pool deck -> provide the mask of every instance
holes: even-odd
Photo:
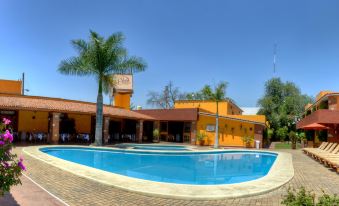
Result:
[[[280,188],[262,195],[240,198],[235,198],[220,200],[182,200],[158,197],[153,197],[126,191],[104,184],[78,176],[26,155],[25,156],[25,161],[28,171],[24,173],[46,189],[70,205],[150,205],[240,205],[280,205],[282,197],[285,193],[288,186],[297,187],[304,186],[308,189],[314,190],[317,194],[321,194],[322,190],[330,194],[339,194],[339,177],[336,173],[303,154],[300,150],[281,150],[292,154],[295,174],[293,179],[286,185]],[[20,148],[16,148],[16,152],[21,153]],[[27,190],[25,192],[32,192]],[[15,195],[12,196],[16,199]]]
[[[41,148],[53,148],[61,146],[34,146],[24,148],[24,152],[32,157],[76,175],[97,181],[99,183],[106,184],[121,189],[132,192],[140,193],[144,195],[178,199],[193,200],[212,200],[239,197],[251,196],[265,193],[278,188],[290,181],[293,177],[294,173],[291,154],[281,152],[271,152],[278,155],[267,175],[263,177],[250,181],[232,184],[208,185],[200,185],[178,184],[152,181],[125,176],[78,164],[60,159],[40,151]],[[174,154],[194,154],[198,152],[202,154],[208,154],[212,152],[224,152],[228,151],[243,152],[263,152],[260,150],[253,150],[237,149],[227,150],[223,149],[215,150],[207,150],[173,151],[166,151],[130,149],[120,149],[100,147],[92,147],[89,149],[95,149],[109,151],[132,152],[138,154],[139,152],[157,154],[155,153],[163,154],[163,152]],[[75,148],[72,146],[64,146],[64,148]],[[88,149],[89,147],[83,146],[82,149]],[[77,148],[80,146],[74,146]]]

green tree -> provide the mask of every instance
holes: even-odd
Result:
[[[108,93],[114,85],[112,75],[117,73],[122,74],[130,73],[139,71],[143,71],[146,67],[146,65],[142,59],[134,56],[130,57],[128,56],[127,51],[123,46],[124,36],[122,33],[114,33],[106,39],[98,35],[96,32],[90,31],[90,38],[88,42],[81,39],[72,41],[72,44],[77,51],[78,55],[62,61],[59,66],[58,71],[63,74],[69,75],[86,76],[94,76],[98,82],[98,90],[96,112],[95,145],[99,146],[102,145],[103,108],[103,92]]]
[[[220,82],[219,84],[214,87],[214,89],[212,89],[210,85],[205,85],[201,91],[202,95],[204,96],[206,100],[211,100],[216,102],[216,118],[215,135],[215,139],[214,148],[218,148],[219,144],[219,107],[218,109],[219,102],[226,99],[226,90],[228,83],[226,82]]]
[[[285,125],[284,127],[278,128],[276,133],[277,139],[278,137],[280,141],[283,142],[286,140],[286,137],[288,133],[288,129]]]
[[[270,126],[274,131],[273,138],[277,137],[277,133],[279,128],[286,127],[290,130],[295,130],[296,121],[301,115],[304,111],[304,106],[308,103],[313,102],[312,98],[306,95],[301,93],[300,89],[292,82],[282,82],[280,78],[272,78],[266,82],[265,87],[265,93],[263,97],[259,99],[258,104],[260,107],[258,114],[265,115],[270,124]]]

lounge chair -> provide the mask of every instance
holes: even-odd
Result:
[[[328,154],[332,152],[337,146],[339,144],[335,143],[330,143],[330,145],[323,150],[316,150],[311,152],[311,156],[316,159],[317,159],[318,156],[322,154]]]
[[[321,161],[322,161],[327,158],[334,157],[338,156],[339,158],[339,144],[337,144],[337,146],[332,149],[328,152],[323,152],[316,154],[315,153],[316,158],[320,160]]]
[[[321,150],[325,149],[328,145],[330,143],[326,142],[322,142],[322,144],[317,148],[303,148],[303,151],[307,154],[311,152],[312,151],[317,150]]]
[[[327,151],[332,147],[333,143],[327,143],[329,144],[325,144],[327,145],[321,148],[323,149],[317,148],[309,148],[306,153],[306,154],[312,156],[313,158],[314,154],[318,154],[316,153]]]
[[[338,174],[339,172],[339,155],[338,153],[337,157],[333,157],[327,158],[326,157],[325,164],[335,169]]]

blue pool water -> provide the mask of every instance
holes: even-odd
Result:
[[[131,152],[106,150],[105,149],[83,148],[70,148],[56,147],[54,148],[44,148],[40,150],[53,156],[69,161],[110,172],[131,177],[160,182],[183,184],[204,185],[210,185],[238,183],[257,179],[266,175],[276,159],[277,155],[273,153],[266,152],[228,151],[204,153],[193,153],[181,152],[174,154],[163,152],[159,153],[151,152],[139,152],[135,151]]]
[[[128,147],[133,149],[146,150],[164,150],[185,151],[189,150],[188,147],[179,145],[157,145],[143,144],[145,145],[139,144],[122,144],[117,147],[124,148],[128,148]]]

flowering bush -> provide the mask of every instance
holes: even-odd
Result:
[[[21,157],[17,160],[17,155],[12,153],[12,148],[13,136],[9,130],[9,124],[12,122],[8,119],[4,118],[0,124],[0,196],[3,196],[5,192],[9,191],[11,186],[21,184],[20,178],[22,170],[27,170],[23,164],[23,158]]]

